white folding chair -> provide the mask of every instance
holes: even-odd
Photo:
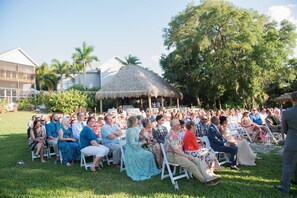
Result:
[[[62,164],[63,159],[62,154],[60,149],[59,151],[60,163]]]
[[[46,149],[45,147],[46,153],[47,151],[48,158],[52,158],[50,157],[57,154],[55,152],[53,146],[54,145],[48,145]]]
[[[230,158],[228,154],[229,153],[215,151],[216,156],[220,166],[221,165],[222,165],[230,162]],[[206,148],[211,148],[210,142],[207,136],[202,136],[204,137],[199,137],[204,141]]]
[[[121,157],[120,168],[120,172],[121,172],[125,170],[125,157],[124,153],[125,151],[126,139],[122,139],[120,140],[121,152]]]
[[[34,161],[34,159],[39,158],[40,158],[40,153],[37,157],[35,154],[35,150],[33,151],[31,151],[31,156],[33,163]],[[45,153],[45,147],[44,150],[44,157],[47,157],[48,155],[46,151]]]
[[[104,161],[106,161],[109,166],[113,161],[111,157],[108,157],[112,154],[111,150],[107,156],[106,154]]]
[[[180,175],[175,176],[176,172],[176,167],[178,167],[181,165],[171,163],[168,161],[165,150],[164,145],[163,143],[160,143],[161,151],[162,149],[163,159],[163,164],[162,169],[161,180],[166,179],[164,178],[170,177],[170,179],[172,183],[174,186],[175,191],[178,191],[179,189],[179,188],[178,184],[176,180],[186,177],[188,180],[189,178],[189,176],[187,170],[180,167]],[[174,168],[172,173],[172,171],[170,166],[173,166]],[[167,169],[168,174],[165,174],[165,170]]]
[[[272,132],[269,127],[265,124],[263,125],[265,126],[267,130],[269,135],[270,135],[270,139],[271,137],[272,139],[275,143],[276,145],[282,138],[281,133],[277,132]]]
[[[253,142],[253,141],[249,134],[244,127],[238,127],[237,129],[238,133],[242,136],[241,137],[245,138],[246,136],[251,143]]]
[[[88,168],[88,167],[92,166],[94,158],[97,156],[93,155],[86,155],[81,152],[81,154],[80,167],[85,167],[86,171]],[[87,162],[86,159],[86,157],[88,157],[91,156],[93,157],[91,162]],[[102,168],[103,166],[103,164],[101,160],[100,165]]]
[[[86,155],[81,152],[81,154],[80,167],[85,167],[86,171],[88,168],[88,167],[92,166],[93,162],[94,161],[91,162],[86,162],[86,159],[85,158],[89,156],[91,156],[93,155]],[[95,156],[93,156],[93,159],[94,160]]]
[[[238,131],[239,127],[240,128],[237,123],[233,122],[229,122],[231,123],[228,123],[228,128],[227,126],[228,133],[229,131],[231,135],[239,138],[241,137],[240,133]]]

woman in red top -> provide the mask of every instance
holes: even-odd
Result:
[[[198,143],[197,143],[197,139],[198,139],[199,139],[203,146],[204,145],[202,140],[198,138],[197,138],[196,140],[195,132],[197,128],[194,122],[190,121],[186,123],[187,132],[186,130],[186,132],[183,140],[185,153],[194,157],[198,158],[200,163],[200,167],[198,167],[204,175],[205,174],[213,176],[217,176],[214,172],[213,173],[214,169],[220,170],[224,168],[219,165],[215,153],[213,149],[203,148],[201,149]]]

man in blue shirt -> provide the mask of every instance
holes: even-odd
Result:
[[[249,115],[250,118],[252,122],[253,122],[260,127],[260,128],[262,132],[260,133],[264,132],[266,134],[268,132],[268,128],[267,130],[266,126],[263,125],[263,122],[259,113],[258,113],[256,108],[252,108],[251,111],[251,113]],[[259,136],[261,136],[265,135],[263,134],[261,135]],[[263,142],[263,137],[262,140]]]
[[[114,167],[117,168],[121,167],[119,165],[121,157],[121,150],[119,137],[123,134],[121,130],[117,127],[117,125],[113,123],[113,117],[110,115],[106,115],[104,118],[106,124],[102,126],[101,131],[102,140],[102,144],[107,147],[111,150],[113,154],[113,159],[112,157]]]
[[[58,163],[60,161],[59,158],[59,152],[57,144],[58,142],[58,131],[60,130],[61,126],[59,121],[59,117],[58,114],[54,113],[53,115],[52,113],[51,122],[47,124],[46,123],[45,129],[46,127],[46,133],[47,143],[51,146],[53,146],[53,148],[56,154],[56,158],[55,163]]]
[[[258,113],[256,108],[252,108],[251,113],[250,112],[249,116],[251,120],[252,121],[256,124],[258,125],[262,125],[263,124],[260,114]]]

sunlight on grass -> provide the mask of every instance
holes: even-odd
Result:
[[[253,167],[247,167],[241,166],[242,171],[238,171],[230,170],[227,166],[224,170],[216,172],[222,176],[222,180],[220,184],[213,188],[209,188],[195,179],[182,179],[178,181],[180,189],[176,194],[169,178],[160,181],[160,174],[146,181],[136,182],[127,177],[126,172],[120,172],[105,163],[103,168],[96,174],[93,174],[80,167],[78,162],[74,166],[68,167],[60,164],[54,165],[54,158],[46,159],[49,162],[42,164],[38,158],[32,163],[27,141],[26,132],[27,122],[34,113],[28,112],[11,113],[0,114],[0,149],[4,154],[0,159],[0,197],[109,197],[154,197],[158,198],[177,197],[260,197],[274,197],[278,198],[284,196],[273,188],[273,184],[278,184],[281,172],[281,158],[274,151],[268,154],[261,154],[262,160],[257,161],[257,166]],[[292,187],[291,197],[297,197],[296,187]],[[20,160],[24,160],[26,165],[17,165],[16,162]]]

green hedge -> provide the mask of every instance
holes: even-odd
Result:
[[[42,99],[44,105],[45,105],[49,112],[55,112],[64,113],[68,114],[74,112],[79,108],[88,106],[87,105],[87,96],[83,93],[79,91],[75,90],[70,90],[61,92],[57,93],[51,92],[41,95]]]

